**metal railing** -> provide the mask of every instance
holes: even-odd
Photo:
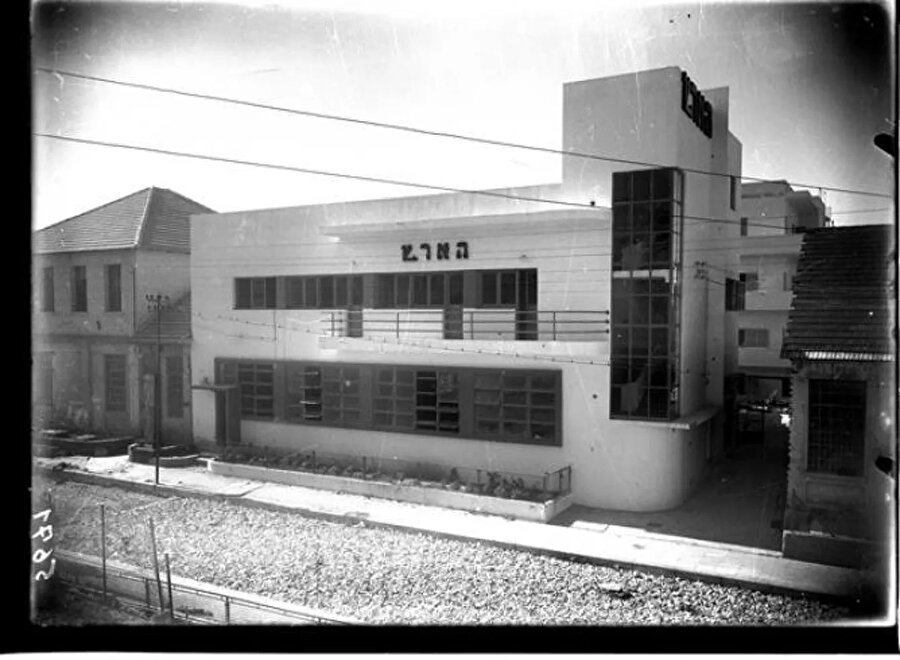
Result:
[[[609,332],[609,312],[605,310],[544,310],[526,311],[511,309],[465,309],[457,307],[440,309],[354,309],[329,311],[323,321],[323,335],[335,337],[392,337],[398,339],[415,338],[461,340],[569,341],[601,341]]]

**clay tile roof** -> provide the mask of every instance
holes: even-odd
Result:
[[[781,356],[788,359],[844,361],[885,361],[894,359],[892,304],[895,295],[894,284],[896,255],[892,227],[887,225],[860,226],[816,229],[805,234],[802,242],[797,274],[793,283],[793,300]]]
[[[212,210],[177,193],[166,189],[150,187],[37,231],[33,235],[33,249],[35,253],[52,253],[135,248],[136,247],[183,252],[189,252],[189,218],[191,214],[213,212]]]

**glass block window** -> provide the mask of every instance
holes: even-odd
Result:
[[[476,437],[528,444],[560,445],[559,374],[554,372],[527,372],[511,371],[480,371],[475,374],[474,391],[474,430]]]
[[[863,475],[865,442],[866,382],[824,379],[809,379],[809,415],[807,465],[808,471],[855,477]]]
[[[677,169],[663,169],[613,173],[612,272],[610,402],[610,415],[615,418],[667,420],[679,415],[678,391],[680,307],[681,251],[681,174]]]
[[[240,390],[241,412],[242,416],[269,419],[274,417],[274,365],[270,363],[238,363],[237,368],[237,380]]]
[[[395,367],[378,367],[375,376],[373,400],[373,423],[377,428],[407,430],[414,429],[416,399],[415,394],[415,371],[409,368]]]
[[[360,422],[361,412],[360,383],[360,371],[359,367],[343,366],[325,366],[321,368],[322,382],[322,422],[340,425],[352,425]]]

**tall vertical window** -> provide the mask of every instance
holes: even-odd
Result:
[[[118,312],[122,310],[121,270],[121,264],[110,264],[105,266],[106,296],[106,311],[113,312]]]
[[[184,386],[183,359],[181,355],[166,356],[165,366],[166,368],[166,403],[167,417],[172,418],[182,418],[184,415]]]
[[[793,284],[793,277],[791,271],[783,271],[783,278],[782,287],[784,291],[791,291]]]
[[[127,412],[127,406],[126,355],[104,355],[105,392],[105,408],[107,412]]]
[[[289,420],[318,422],[323,419],[322,406],[322,369],[317,366],[310,366],[298,364],[293,364],[288,367],[286,391],[286,416]]]
[[[613,236],[611,332],[611,377],[610,414],[614,418],[671,419],[679,415],[678,378],[679,368],[681,240],[682,211],[681,206],[682,175],[678,170],[667,168],[613,173]]]
[[[73,266],[71,273],[71,292],[72,296],[71,303],[71,310],[74,312],[85,312],[88,310],[87,293],[87,287],[86,266]]]
[[[53,375],[52,362],[53,354],[49,352],[40,352],[35,354],[34,359],[34,383],[33,400],[35,404],[44,405],[52,405],[53,397]]]
[[[55,308],[54,271],[53,267],[46,267],[42,270],[40,310],[44,312],[53,312]]]
[[[864,468],[866,382],[828,379],[809,379],[809,415],[807,469],[811,472],[828,473],[843,476],[863,476]]]
[[[740,217],[740,236],[748,236],[748,217]]]
[[[736,210],[737,203],[738,185],[738,181],[736,176],[730,176],[730,210]]]
[[[726,302],[725,307],[726,311],[740,311],[745,309],[745,287],[744,282],[733,278],[726,278],[725,287]]]

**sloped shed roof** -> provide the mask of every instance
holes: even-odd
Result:
[[[214,212],[205,206],[167,189],[150,187],[40,230],[33,234],[33,249],[36,254],[119,249],[143,248],[181,252],[190,252],[189,218],[191,214]]]
[[[794,295],[781,357],[789,359],[844,361],[884,361],[894,359],[893,331],[894,321],[892,316],[896,257],[893,228],[887,225],[860,226],[818,229],[805,234],[798,263],[798,271],[793,284]]]

